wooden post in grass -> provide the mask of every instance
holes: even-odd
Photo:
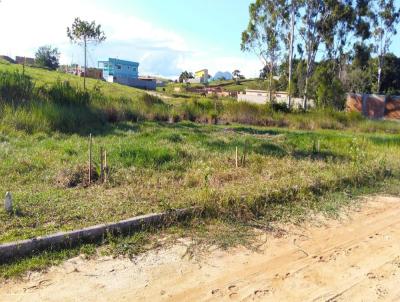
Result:
[[[235,161],[236,168],[238,168],[238,147],[236,146]]]
[[[104,182],[104,150],[102,146],[100,149],[100,156],[101,160],[100,165],[100,178],[101,182]]]
[[[317,153],[321,152],[320,151],[320,140],[317,140]]]
[[[88,181],[89,185],[91,184],[92,172],[92,134],[90,134],[89,139],[89,166],[88,177]]]
[[[104,183],[107,182],[107,175],[108,171],[107,160],[107,152],[105,148],[104,153]]]

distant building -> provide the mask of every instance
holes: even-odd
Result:
[[[245,90],[247,91],[238,93],[238,101],[245,101],[258,104],[266,104],[268,99],[269,99],[269,93],[268,91],[258,90],[253,90],[247,89]]]
[[[262,90],[254,90],[246,89],[245,92],[239,92],[237,96],[238,101],[246,101],[251,103],[262,104],[266,104],[269,100],[269,92]],[[287,92],[277,91],[279,92],[273,92],[272,96],[272,100],[278,103],[286,103],[288,106],[288,96]],[[303,99],[299,98],[291,97],[291,108],[303,108]],[[315,107],[314,100],[310,99],[308,101],[308,107],[310,108]]]
[[[91,68],[87,68],[86,75],[89,78],[98,79],[102,79],[103,77],[103,70],[98,68],[94,68],[90,67]],[[83,73],[81,73],[81,76],[83,76]]]
[[[35,63],[35,59],[33,58],[18,56],[17,55],[15,60],[17,64],[28,65],[34,65]]]
[[[62,65],[57,69],[61,72],[83,77],[85,68],[84,67],[77,64],[73,64],[69,65]],[[98,68],[88,67],[86,73],[86,77],[88,78],[99,79],[103,79],[103,70]]]
[[[194,83],[208,83],[209,77],[208,69],[203,69],[194,73],[195,78],[193,79],[189,79],[189,81],[187,82]]]
[[[106,81],[111,82],[117,82],[121,84],[125,82],[129,82],[129,80],[134,79],[138,79],[138,71],[139,63],[123,60],[111,58],[107,61],[98,61],[98,67],[103,70],[103,77]]]
[[[149,90],[156,90],[156,80],[151,78],[139,78],[139,74],[138,69],[140,63],[123,60],[111,58],[107,61],[99,61],[98,66],[102,71],[102,76],[106,81],[134,87]]]

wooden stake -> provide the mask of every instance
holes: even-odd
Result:
[[[105,148],[104,153],[104,182],[107,182],[107,175],[108,171],[107,160],[107,152]]]
[[[317,151],[319,154],[320,150],[320,140],[318,140],[317,143]]]
[[[89,141],[89,170],[88,177],[89,175],[88,183],[91,184],[92,176],[91,178],[92,170],[92,134],[90,134]]]
[[[235,160],[236,168],[238,168],[238,147],[236,147],[236,153]]]
[[[100,160],[101,158],[100,167],[100,178],[101,182],[104,182],[104,152],[103,147],[100,147]]]

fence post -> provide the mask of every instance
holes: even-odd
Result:
[[[92,134],[90,134],[89,139],[89,169],[88,178],[89,176],[88,181],[89,185],[91,184],[92,176]]]
[[[101,182],[104,182],[104,152],[103,147],[100,147],[100,156],[101,160],[100,165],[100,178]]]
[[[104,153],[104,182],[107,182],[108,164],[107,166],[107,151],[105,148]]]
[[[238,167],[238,147],[236,146],[235,161],[235,165],[237,169]]]

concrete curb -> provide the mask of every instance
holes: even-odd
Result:
[[[0,244],[0,264],[8,262],[14,259],[29,256],[40,251],[51,250],[76,246],[82,243],[88,243],[97,242],[105,238],[107,234],[117,235],[134,233],[149,227],[155,227],[164,225],[171,221],[178,221],[191,216],[195,211],[194,207],[187,209],[179,209],[168,212],[144,215],[121,221],[114,223],[96,225],[91,227],[65,232],[60,232],[55,234],[24,240],[4,244]]]

